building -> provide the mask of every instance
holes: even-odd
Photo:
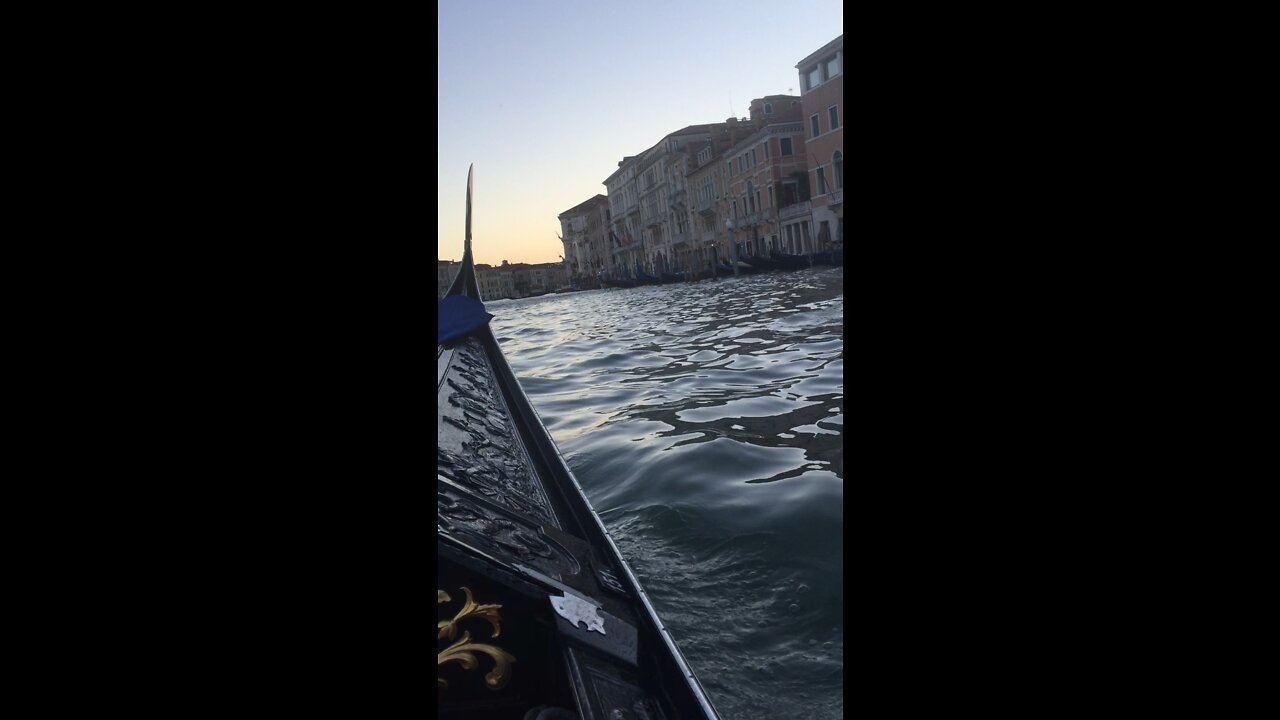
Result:
[[[690,226],[689,197],[685,181],[688,168],[688,147],[692,144],[709,142],[718,124],[688,126],[669,134],[652,147],[637,156],[628,156],[618,163],[619,168],[604,181],[608,193],[611,227],[616,238],[613,250],[616,268],[624,274],[639,271],[655,274],[677,270],[675,257],[691,247],[692,230]]]
[[[599,194],[557,216],[561,223],[565,275],[569,279],[566,283],[578,288],[599,288],[599,275],[613,270],[614,258],[612,251],[614,244],[610,237],[610,207],[608,197]]]
[[[801,96],[776,95],[751,101],[750,133],[725,152],[724,163],[729,199],[729,219],[733,226],[730,232],[739,256],[768,256],[770,252],[804,253],[813,251],[809,224],[811,220],[807,176],[808,165],[804,149]]]
[[[442,299],[461,268],[461,264],[443,260],[438,260],[438,299]]]
[[[641,265],[644,257],[640,221],[638,186],[635,182],[637,162],[635,156],[629,156],[618,162],[618,169],[603,182],[606,188],[611,220],[610,229],[610,250],[614,272],[620,275],[629,275]]]
[[[505,260],[501,266],[496,268],[486,264],[475,264],[476,278],[479,287],[482,301],[489,301],[517,297],[513,272]]]
[[[845,121],[843,109],[843,34],[797,63],[802,91],[801,100],[805,134],[805,151],[809,164],[809,186],[812,191],[812,220],[818,247],[822,250],[843,246],[844,235],[843,214],[843,132]]]
[[[691,142],[687,149],[689,158],[686,170],[686,185],[690,194],[688,209],[692,239],[687,256],[680,258],[688,268],[701,272],[709,269],[712,262],[728,262],[731,257],[730,236],[726,223],[731,218],[728,165],[724,159],[728,151],[748,134],[755,130],[754,126],[734,118],[730,118],[717,126],[707,142]]]

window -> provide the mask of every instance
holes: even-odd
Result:
[[[764,108],[765,115],[766,114],[772,114],[772,104],[770,103],[765,103]]]
[[[826,78],[829,79],[840,73],[840,66],[839,68],[840,61],[838,56],[833,56],[827,60],[825,64]]]
[[[811,137],[817,137],[820,133],[820,123],[818,114],[815,114],[810,117],[811,123]]]
[[[835,177],[836,189],[843,189],[843,161],[842,152],[836,151],[833,156],[833,164]]]
[[[764,144],[764,157],[766,161],[770,159],[770,144],[767,139]]]
[[[774,186],[770,185],[768,188],[768,194],[770,203],[770,207],[776,207],[776,202]]]
[[[779,139],[780,145],[780,156],[789,156],[793,154],[792,147],[792,139],[789,137],[784,137]]]
[[[819,167],[817,170],[817,177],[818,193],[823,194],[827,193],[825,175],[825,168]]]
[[[751,153],[751,165],[754,166],[758,163],[757,150],[756,148],[752,148]]]
[[[808,85],[809,89],[816,87],[822,83],[822,65],[820,64],[810,69],[808,73]]]
[[[837,106],[832,106],[828,109],[829,123],[829,129],[833,130],[839,127],[838,108]]]
[[[795,181],[783,181],[782,186],[782,195],[781,206],[786,207],[801,202],[798,183]]]

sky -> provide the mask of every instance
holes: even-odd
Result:
[[[473,253],[478,264],[559,262],[563,253],[558,215],[596,195],[608,195],[603,182],[626,156],[637,155],[681,127],[747,116],[750,99],[779,94],[800,95],[797,63],[843,33],[843,6],[841,0],[790,0],[784,4],[720,0],[633,0],[441,0],[439,6],[438,259],[458,261],[463,253],[467,167],[475,164],[472,223]]]

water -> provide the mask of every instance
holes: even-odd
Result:
[[[820,268],[692,284],[594,291],[488,303],[495,334],[530,399],[724,719],[842,718],[843,646],[843,269]]]

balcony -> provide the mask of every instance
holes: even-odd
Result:
[[[716,200],[708,198],[709,199],[701,199],[698,204],[697,208],[699,213],[703,215],[710,215],[715,213],[716,209]]]
[[[709,230],[702,233],[701,239],[703,243],[713,243],[716,239],[716,231],[713,230]]]
[[[689,238],[688,234],[681,232],[677,232],[672,235],[671,240],[671,245],[673,246],[681,244],[687,242]]]
[[[779,217],[780,221],[785,221],[802,217],[808,215],[812,212],[812,206],[810,200],[784,207],[780,210]]]
[[[739,227],[750,227],[759,224],[760,220],[760,213],[751,213],[742,217],[739,222]]]
[[[843,199],[843,188],[841,188],[828,193],[828,206],[842,205]]]
[[[776,222],[776,210],[772,207],[768,207],[763,210],[762,215],[762,220],[765,222]]]

